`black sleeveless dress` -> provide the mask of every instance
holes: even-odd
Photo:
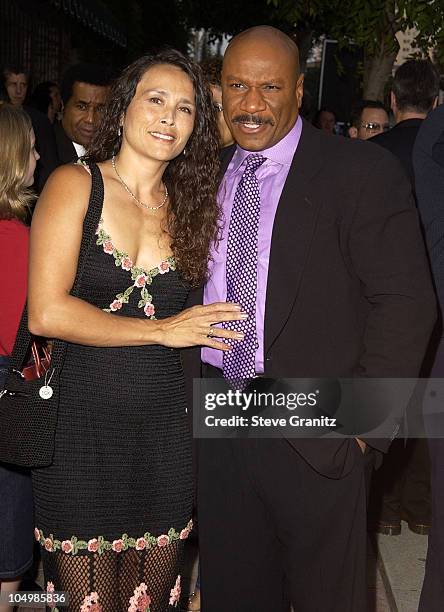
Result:
[[[191,458],[191,436],[187,416],[183,374],[179,351],[157,345],[134,347],[100,348],[69,344],[60,378],[60,396],[54,460],[51,466],[33,471],[35,506],[35,536],[42,546],[45,576],[49,590],[69,592],[71,602],[68,610],[115,612],[146,610],[162,612],[177,604],[180,593],[180,562],[182,546],[190,532],[193,497],[193,482]],[[117,317],[164,318],[182,311],[189,289],[171,257],[151,270],[137,269],[120,245],[115,245],[100,221],[83,273],[81,298]],[[92,206],[94,199],[103,204],[103,182],[97,167],[92,166]]]

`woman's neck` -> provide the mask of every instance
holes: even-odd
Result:
[[[145,203],[159,198],[159,194],[165,193],[165,187],[162,180],[163,174],[169,162],[165,162],[143,158],[121,150],[114,158],[114,163],[116,172],[135,196]],[[119,180],[119,176],[115,177]]]

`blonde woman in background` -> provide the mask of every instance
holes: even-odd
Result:
[[[27,289],[29,205],[33,198],[32,192],[29,188],[33,183],[34,170],[39,156],[35,148],[35,138],[30,119],[22,109],[0,101],[0,257],[3,264],[0,268],[0,390],[2,389],[23,308],[25,303]],[[7,467],[0,463],[0,585],[3,600],[19,588],[20,578],[32,564],[33,540],[33,509],[31,480],[28,471]],[[0,612],[12,610],[14,606],[1,602]]]

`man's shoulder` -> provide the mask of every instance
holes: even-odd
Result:
[[[384,132],[372,137],[369,141],[370,143],[375,144],[386,147],[392,143],[393,141],[398,139],[398,133],[394,132],[394,128],[392,128],[386,132]]]
[[[68,163],[77,160],[77,155],[74,146],[72,142],[67,135],[61,123],[62,122],[56,122],[53,127],[54,131],[58,157],[60,163]]]
[[[64,139],[69,140],[64,129],[63,128],[61,121],[55,121],[53,125],[54,132],[56,136],[57,139]]]
[[[319,134],[315,136],[319,138],[320,150],[323,160],[326,163],[338,173],[346,173],[353,169],[366,169],[382,162],[387,163],[389,167],[396,161],[390,152],[382,149],[371,142],[339,136],[332,136],[323,134],[319,129]],[[311,129],[308,135],[310,138],[314,137],[312,131],[318,129],[310,127]]]

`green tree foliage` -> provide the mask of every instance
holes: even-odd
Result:
[[[269,24],[282,29],[288,33],[292,32],[294,28],[286,13],[281,11],[281,7],[275,6],[266,0],[211,0],[181,0],[181,7],[188,26],[197,29],[203,28],[208,31],[214,40],[225,34],[232,35],[253,26],[264,24]]]
[[[314,38],[324,35],[337,39],[340,45],[345,46],[353,42],[362,47],[364,51],[364,70],[363,74],[364,96],[376,99],[382,99],[385,84],[390,74],[399,48],[396,33],[414,27],[418,32],[415,42],[418,53],[425,53],[431,48],[436,48],[439,56],[444,54],[444,0],[328,0],[269,0],[272,10],[278,12],[280,18],[297,28],[304,24],[310,27]]]

